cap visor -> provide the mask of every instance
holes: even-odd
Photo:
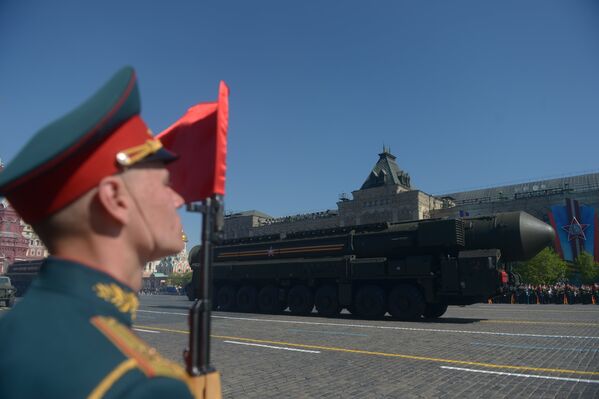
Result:
[[[168,150],[163,147],[154,153],[146,157],[142,160],[138,162],[138,164],[152,162],[163,162],[165,165],[179,158],[178,155]]]

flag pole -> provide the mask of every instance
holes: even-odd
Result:
[[[199,286],[193,288],[198,290],[198,297],[190,309],[189,318],[190,329],[189,346],[186,355],[186,368],[189,375],[194,376],[200,376],[215,371],[210,362],[210,318],[212,306],[212,275],[211,271],[212,261],[212,246],[221,239],[224,221],[223,212],[223,195],[214,195],[201,202],[187,205],[187,211],[202,213],[201,262],[199,269],[200,278],[196,280]]]

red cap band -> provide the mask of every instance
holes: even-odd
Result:
[[[68,205],[97,185],[102,178],[116,173],[121,170],[116,161],[117,152],[145,143],[152,136],[143,120],[137,115],[129,119],[103,141],[92,146],[86,151],[79,151],[72,156],[65,159],[60,163],[47,171],[37,176],[25,184],[19,185],[5,195],[26,223],[35,224]]]

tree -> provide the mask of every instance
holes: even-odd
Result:
[[[592,256],[588,253],[583,251],[577,258],[574,263],[576,270],[580,273],[580,277],[583,284],[591,284],[595,282],[599,279],[599,264],[595,262]]]
[[[192,277],[192,271],[188,271],[190,272],[182,273],[173,273],[168,276],[167,281],[169,285],[185,287],[184,286],[191,281]]]
[[[558,254],[551,248],[545,248],[533,258],[528,261],[520,263],[514,267],[514,272],[518,273],[522,278],[522,282],[535,285],[542,284],[554,284],[559,281],[564,279],[567,275],[568,269],[566,262],[560,258]]]

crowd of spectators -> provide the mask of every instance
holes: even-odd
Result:
[[[501,295],[489,299],[489,303],[535,304],[599,304],[599,284],[585,284],[578,286],[567,283],[559,283],[552,285],[536,285],[524,284],[510,290]]]
[[[338,216],[338,212],[334,210],[325,210],[327,211],[322,211],[303,214],[300,214],[275,218],[264,219],[259,222],[261,226],[268,225],[283,223],[288,223],[306,220],[313,220],[334,217]]]

